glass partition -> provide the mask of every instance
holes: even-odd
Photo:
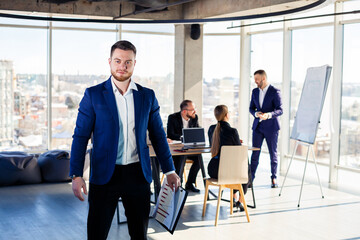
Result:
[[[109,79],[110,71],[108,61],[111,46],[116,42],[116,33],[106,32],[77,31],[69,30],[53,30],[53,50],[52,67],[53,71],[52,92],[52,148],[57,149],[70,149],[78,111],[79,104],[83,96],[85,89]]]
[[[130,41],[135,45],[137,49],[136,64],[133,76],[135,81],[143,86],[154,90],[160,106],[160,113],[163,121],[163,125],[166,126],[168,115],[174,113],[174,101],[173,97],[174,89],[174,37],[172,34],[166,35],[162,35],[139,33],[130,33],[124,32],[122,34],[122,38]],[[153,26],[149,26],[153,30],[157,28]],[[166,26],[165,29],[170,28]],[[127,26],[126,29],[130,29]]]
[[[256,87],[257,87],[254,81],[253,74],[256,70],[262,69],[266,71],[268,78],[268,82],[275,87],[281,90],[282,78],[283,51],[282,43],[283,41],[283,36],[282,32],[276,32],[270,33],[256,34],[251,36],[251,90]],[[249,125],[251,129],[254,118],[249,112]],[[252,131],[250,131],[249,138],[249,145],[253,144],[252,143]],[[263,146],[267,146],[265,140]],[[251,92],[250,95],[251,98]],[[250,104],[250,98],[249,101]]]
[[[227,105],[230,113],[230,125],[236,129],[239,125],[239,116],[238,107],[239,101],[240,51],[240,35],[232,35],[228,36],[220,35],[215,35],[209,36],[205,35],[203,39],[203,109],[202,124],[205,129],[206,135],[210,125],[215,124],[217,122],[214,116],[214,109],[217,105],[222,104]],[[206,24],[204,27],[204,33],[210,32],[212,31],[212,24]],[[215,24],[213,27],[218,28],[220,24]],[[222,26],[226,26],[223,23]]]
[[[307,70],[310,67],[322,66],[327,64],[332,66],[333,60],[333,27],[320,27],[318,28],[313,28],[297,30],[293,30],[292,59],[291,99],[290,106],[290,134],[293,125],[305,78]],[[329,163],[330,145],[330,133],[331,129],[330,122],[330,107],[331,91],[329,86],[326,96],[314,146],[314,149],[317,160],[325,163]],[[307,146],[299,146],[297,149],[296,155],[306,157]],[[290,140],[289,154],[293,152],[295,141]]]
[[[340,157],[339,164],[345,166],[360,169],[360,91],[360,80],[358,76],[358,61],[354,60],[359,56],[360,52],[357,41],[360,41],[360,24],[349,24],[344,26],[344,44],[343,67],[342,97],[341,108],[341,120],[340,143]]]
[[[0,150],[32,150],[43,149],[47,147],[47,81],[46,68],[47,64],[46,59],[47,33],[45,29],[26,29],[20,28],[0,27],[0,47]],[[18,25],[22,21],[16,21]],[[26,20],[25,24],[29,24]]]

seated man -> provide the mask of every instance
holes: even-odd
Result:
[[[184,100],[180,106],[181,111],[173,114],[169,115],[168,119],[167,128],[167,136],[169,143],[173,140],[180,140],[182,135],[182,128],[190,128],[199,127],[198,118],[196,111],[195,106],[192,101],[188,100]],[[188,179],[184,189],[196,192],[201,192],[194,185],[196,178],[198,171],[199,173],[200,165],[197,156],[188,156],[187,158],[194,161],[189,172]],[[173,158],[176,172],[180,177],[182,183],[182,175],[183,177],[182,171],[184,167],[186,158],[179,156],[174,156]]]

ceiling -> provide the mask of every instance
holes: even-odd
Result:
[[[224,18],[232,18],[243,19],[282,15],[304,10],[315,7],[321,4],[326,4],[326,0],[152,0],[154,1],[146,0],[0,0],[0,16],[7,16],[7,14],[14,16],[49,16],[50,13],[52,18],[61,17],[83,18],[90,19],[101,19],[121,21],[141,21],[154,23],[154,21],[165,22],[194,22],[224,20]]]

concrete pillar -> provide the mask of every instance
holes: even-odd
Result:
[[[342,87],[343,57],[343,26],[340,22],[342,19],[342,15],[338,15],[334,17],[334,45],[333,66],[332,70],[333,72],[332,84],[330,84],[332,92],[331,113],[331,126],[332,124],[331,133],[331,143],[330,156],[329,179],[329,183],[337,182],[338,175],[338,171],[335,165],[338,165],[340,154],[340,140],[341,118],[340,114],[341,112],[341,91]],[[335,2],[335,13],[342,12],[343,5],[342,2]]]
[[[47,149],[50,150],[52,149],[52,76],[52,30],[53,30],[51,21],[48,22],[47,39],[47,96],[48,94],[47,103],[47,123],[48,121],[47,128]]]
[[[280,130],[281,141],[279,145],[280,147],[280,173],[285,173],[288,167],[288,160],[285,155],[289,153],[290,125],[289,127],[290,120],[290,116],[291,82],[292,56],[292,31],[288,29],[291,25],[291,21],[285,21],[283,27],[283,72],[282,89],[281,96],[282,94],[283,114],[281,117],[281,132]]]
[[[179,108],[180,104],[184,99],[184,89],[185,75],[184,77],[185,69],[185,25],[175,25],[175,59],[174,64],[175,62],[174,73],[174,112],[179,111]]]
[[[250,88],[250,84],[251,75],[250,71],[251,61],[251,42],[250,35],[247,33],[250,31],[250,27],[242,27],[240,34],[241,34],[240,41],[240,72],[239,95],[239,124],[238,128],[240,137],[243,141],[245,145],[251,145],[251,143],[248,143],[249,139],[249,134],[251,131],[251,126],[249,126],[249,120],[250,112],[249,114],[250,93],[251,89]],[[246,24],[246,22],[242,20],[241,25]]]
[[[175,82],[174,85],[174,110],[179,112],[179,104],[185,99],[192,100],[196,105],[200,126],[202,122],[202,108],[203,102],[202,102],[203,62],[203,26],[200,25],[201,34],[199,39],[195,40],[191,39],[190,35],[191,29],[191,25],[175,25],[175,69],[174,78]]]
[[[120,24],[118,24],[116,28],[117,29],[116,40],[117,41],[122,40],[122,25]]]

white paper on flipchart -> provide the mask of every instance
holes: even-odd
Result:
[[[295,118],[293,129],[291,134],[291,138],[309,143],[313,143],[315,139],[318,125],[320,118],[323,105],[325,98],[331,71],[331,67],[328,65],[323,65],[325,66],[308,68],[300,100]]]

